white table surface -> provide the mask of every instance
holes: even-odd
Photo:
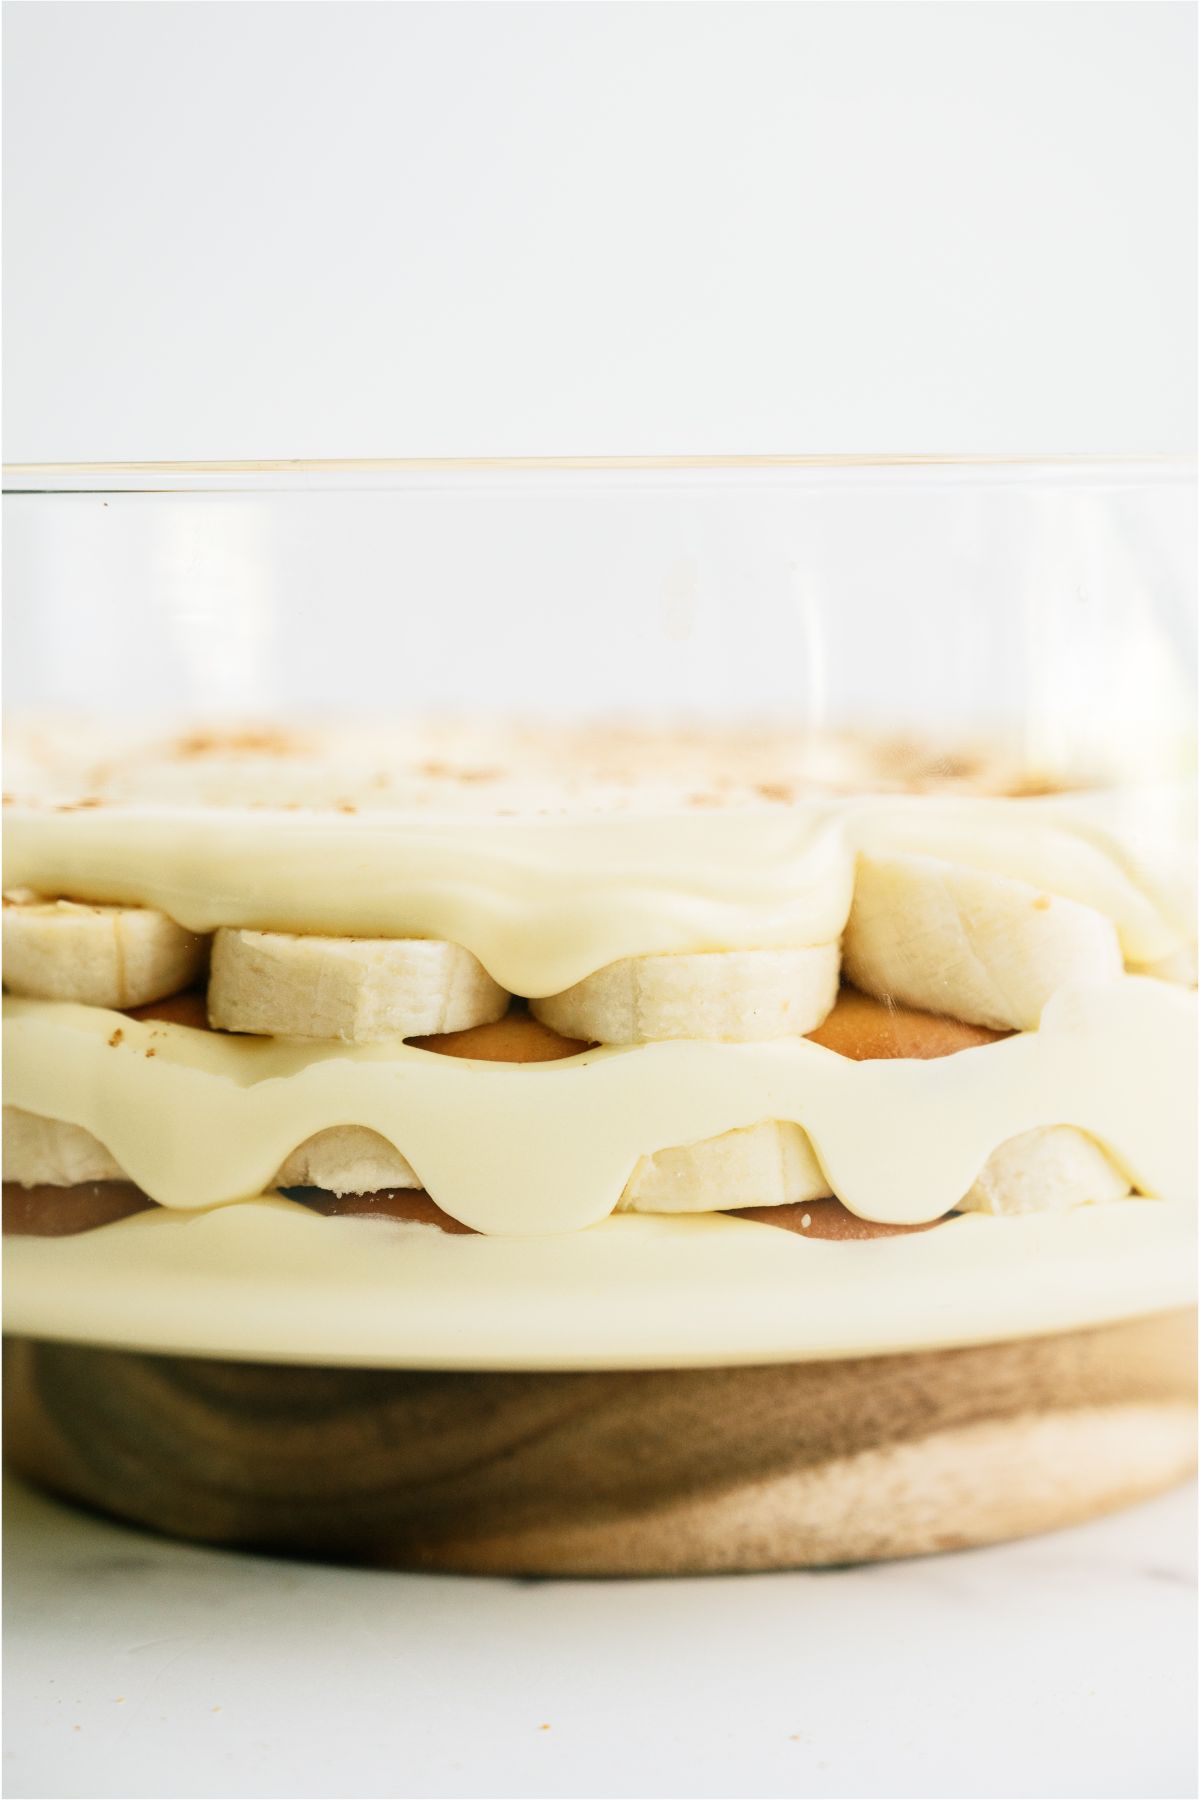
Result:
[[[177,1545],[80,1514],[11,1483],[7,1491],[5,1794],[12,1800],[36,1796],[382,1797],[387,1796],[855,1796],[1160,1797],[1195,1795],[1194,1492],[1185,1489],[1104,1521],[1024,1543],[897,1564],[814,1573],[641,1582],[538,1582],[396,1575],[276,1561]]]

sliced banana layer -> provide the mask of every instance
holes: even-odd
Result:
[[[74,1002],[120,1010],[173,995],[194,982],[204,966],[208,940],[183,929],[164,914],[151,908],[82,904],[64,900],[6,901],[3,908],[4,985],[12,992],[26,997]]]
[[[641,1159],[622,1197],[619,1209],[652,1212],[713,1212],[738,1204],[779,1204],[828,1196],[830,1191],[804,1132],[795,1125],[768,1123]],[[291,1152],[273,1180],[274,1187],[316,1187],[341,1196],[393,1188],[420,1188],[420,1180],[406,1159],[379,1134],[355,1125],[320,1131]],[[4,1109],[4,1179],[26,1186],[68,1186],[92,1181],[124,1179],[124,1174],[103,1144],[79,1127],[8,1107]]]
[[[827,1197],[831,1193],[804,1131],[790,1123],[767,1123],[641,1159],[620,1200],[618,1210],[654,1213],[714,1212],[751,1201],[730,1196],[754,1196],[754,1204],[771,1205]],[[291,1154],[275,1178],[275,1187],[312,1186],[341,1195],[374,1192],[389,1188],[420,1188],[420,1180],[406,1160],[379,1135],[355,1126],[320,1132]]]
[[[830,1197],[831,1190],[813,1152],[809,1138],[801,1128],[791,1123],[767,1122],[682,1147],[664,1150],[640,1160],[619,1202],[618,1210],[652,1213],[714,1212],[751,1204],[770,1206]]]
[[[720,952],[627,958],[613,963],[558,994],[529,1002],[534,1016],[567,1037],[608,1044],[624,1044],[676,1039],[758,1041],[808,1033],[828,1015],[838,994],[839,946],[829,944],[798,949]]]
[[[918,855],[863,856],[858,859],[854,896],[842,948],[847,979],[873,996],[993,1028],[1036,1029],[1045,1005],[1055,991],[1074,982],[1114,979],[1124,968],[1115,925],[1093,908],[1046,893],[1020,881]]]
[[[330,1127],[312,1136],[291,1153],[273,1179],[272,1187],[318,1187],[337,1194],[368,1193],[387,1188],[419,1188],[421,1184],[410,1164],[382,1136],[361,1126]],[[126,1179],[124,1172],[99,1139],[78,1126],[4,1106],[3,1179],[24,1186],[68,1186],[97,1181]]]
[[[208,1008],[211,1024],[224,1030],[282,1037],[333,1039],[356,1043],[456,1032],[501,1018],[510,998],[469,951],[440,940],[340,938],[286,934],[222,928],[214,938]]]
[[[1076,1206],[1124,1198],[1131,1193],[1130,1183],[1106,1152],[1086,1133],[1071,1126],[1040,1127],[1012,1138],[997,1148],[960,1204],[958,1209],[1004,1215],[1070,1210]]]
[[[617,1210],[650,1213],[697,1213],[804,1202],[832,1196],[805,1132],[793,1124],[768,1122],[641,1159],[622,1196]],[[1068,1210],[1074,1206],[1126,1197],[1131,1191],[1128,1181],[1093,1138],[1073,1127],[1056,1125],[1023,1133],[997,1148],[960,1204],[960,1209],[1003,1215]],[[343,1195],[422,1186],[410,1163],[380,1135],[359,1126],[329,1128],[305,1141],[286,1160],[275,1177],[274,1187],[313,1187]],[[8,1106],[4,1110],[4,1179],[25,1186],[65,1186],[126,1178],[105,1147],[87,1131]]]
[[[722,1211],[750,1205],[767,1207],[833,1196],[806,1134],[793,1124],[766,1123],[643,1159],[621,1199],[618,1210],[662,1213]],[[996,1148],[958,1208],[1000,1215],[1067,1210],[1080,1205],[1128,1197],[1132,1186],[1106,1153],[1087,1133],[1067,1125],[1024,1132]]]

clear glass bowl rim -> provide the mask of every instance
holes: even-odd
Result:
[[[3,466],[3,492],[28,495],[340,487],[401,487],[431,479],[445,481],[552,476],[749,478],[834,477],[905,475],[996,481],[1015,478],[1099,482],[1117,480],[1152,483],[1196,479],[1197,458],[1175,453],[1100,454],[836,453],[787,455],[781,454],[364,458],[171,461],[13,463]]]

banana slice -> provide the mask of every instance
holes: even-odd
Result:
[[[7,1105],[3,1109],[3,1180],[25,1186],[67,1187],[90,1182],[125,1179],[124,1174],[104,1145],[85,1129]]]
[[[668,1149],[640,1160],[618,1204],[618,1211],[666,1213],[713,1212],[744,1205],[772,1206],[830,1197],[831,1191],[804,1130],[790,1123],[770,1122],[736,1130],[684,1147]]]
[[[3,910],[4,984],[9,990],[24,997],[65,1001],[117,1009],[143,1004],[181,991],[198,977],[204,964],[208,940],[187,931],[155,909],[82,904],[64,900],[15,902],[6,899]]]
[[[838,988],[839,952],[836,943],[800,949],[721,952],[627,958],[609,965],[562,992],[529,1002],[534,1016],[566,1037],[608,1044],[624,1044],[673,1039],[752,1041],[806,1034],[820,1024],[833,1007]]]
[[[313,1187],[339,1195],[368,1194],[391,1188],[420,1189],[422,1184],[407,1160],[381,1135],[363,1127],[344,1126],[325,1129],[311,1137],[290,1154],[270,1184],[275,1187]]]
[[[843,944],[846,975],[856,986],[877,997],[994,1028],[1035,1029],[1050,995],[1067,983],[1119,977],[1123,966],[1115,925],[1100,913],[1077,902],[1044,893],[1026,883],[917,855],[859,855],[854,896]]]
[[[1084,1131],[1070,1126],[1039,1127],[1011,1138],[997,1148],[960,1204],[959,1210],[1005,1215],[1068,1210],[1086,1204],[1126,1198],[1132,1191],[1130,1183],[1099,1144]]]
[[[285,1037],[332,1039],[358,1043],[452,1032],[496,1020],[506,1011],[509,997],[468,950],[441,940],[342,938],[285,934],[223,928],[215,934],[207,1009],[211,1024],[224,1030]]]

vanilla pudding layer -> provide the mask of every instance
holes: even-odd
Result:
[[[321,1217],[284,1199],[270,1198],[193,1215],[154,1210],[76,1237],[6,1239],[6,1328],[20,1334],[181,1354],[358,1366],[442,1369],[553,1369],[711,1366],[876,1355],[1066,1332],[1186,1306],[1193,1300],[1195,1206],[1188,1201],[1120,1202],[1016,1218],[955,1217],[927,1232],[855,1243],[819,1242],[723,1214],[671,1218],[617,1214],[586,1231],[533,1239],[450,1235],[424,1226]]]
[[[1127,966],[1159,965],[1193,938],[1192,797],[1182,786],[1046,793],[990,751],[780,729],[535,728],[508,723],[421,720],[404,727],[196,731],[168,740],[77,723],[10,730],[6,753],[5,884],[46,897],[155,908],[189,931],[206,935],[220,927],[309,934],[441,940],[468,950],[505,991],[536,999],[556,994],[624,958],[719,951],[788,950],[836,943],[848,921],[858,855],[920,855],[1029,884],[1045,894],[1091,908],[1113,924]]]
[[[813,800],[741,810],[703,809],[662,814],[430,817],[421,813],[297,811],[115,803],[11,806],[5,818],[6,886],[53,898],[155,908],[188,931],[204,935],[222,927],[344,937],[428,938],[460,945],[508,992],[534,998],[554,995],[624,957],[793,948],[836,943],[849,918],[857,854],[917,855],[1029,884],[1043,893],[1088,907],[1113,922],[1126,966],[1150,967],[1176,955],[1191,939],[1187,866],[1176,835],[1187,799],[1171,791],[1021,799],[900,796]]]
[[[1042,1125],[1074,1125],[1103,1145],[1140,1194],[1180,1199],[1194,1192],[1190,1119],[1196,1084],[1193,996],[1163,981],[1126,975],[1110,982],[1064,990],[1051,1000],[1038,1029],[929,1061],[855,1061],[801,1037],[754,1044],[668,1043],[594,1049],[551,1063],[516,1065],[451,1058],[405,1044],[331,1045],[232,1036],[65,1003],[11,999],[5,1002],[6,1099],[21,1110],[81,1127],[100,1140],[129,1179],[166,1209],[189,1210],[240,1203],[260,1196],[291,1152],[316,1132],[350,1123],[377,1132],[411,1164],[425,1190],[447,1214],[483,1233],[514,1236],[570,1233],[612,1214],[640,1159],[767,1120],[791,1121],[805,1130],[832,1191],[854,1214],[884,1223],[918,1225],[955,1208],[997,1145]]]

